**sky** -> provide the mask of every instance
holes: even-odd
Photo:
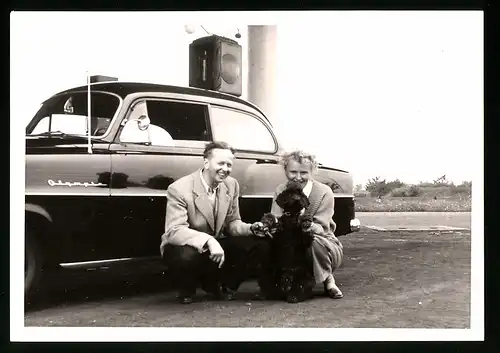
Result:
[[[475,159],[482,158],[483,100],[483,12],[409,12],[348,12],[323,12],[303,13],[235,14],[228,23],[228,14],[184,13],[11,13],[11,134],[19,138],[42,101],[57,92],[86,82],[86,72],[115,76],[124,81],[142,81],[188,86],[188,47],[192,40],[207,34],[199,25],[193,34],[185,33],[185,24],[200,24],[211,33],[233,38],[238,29],[243,37],[238,40],[244,51],[243,74],[243,98],[247,98],[247,24],[277,24],[276,87],[277,93],[272,122],[281,141],[286,148],[298,147],[315,153],[322,163],[351,171],[355,184],[365,184],[368,179],[377,176],[391,180],[398,178],[407,183],[430,181],[444,174],[455,183],[473,179]]]

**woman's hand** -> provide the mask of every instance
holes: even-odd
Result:
[[[300,222],[301,222],[301,228],[304,233],[312,232],[314,222],[313,221],[311,217],[304,217],[306,218],[302,218]]]
[[[301,226],[304,233],[310,233],[311,235],[315,234],[319,234],[319,235],[323,233],[323,228],[321,225],[310,220],[306,220],[302,222]]]

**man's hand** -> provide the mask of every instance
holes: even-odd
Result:
[[[256,222],[252,224],[250,228],[252,232],[255,236],[261,237],[265,237],[267,236],[271,238],[272,238],[272,235],[269,229],[261,222]]]
[[[218,267],[221,268],[224,262],[225,258],[223,249],[215,238],[212,238],[207,241],[207,247],[210,254],[209,257],[211,260],[219,265]]]

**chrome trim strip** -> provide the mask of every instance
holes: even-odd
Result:
[[[240,195],[240,198],[273,198],[273,195],[264,195],[252,194],[248,194],[246,195]]]
[[[271,198],[274,196],[272,195],[267,195],[251,194],[247,194],[245,195],[241,195],[240,198]],[[353,198],[353,195],[346,194],[340,193],[334,193],[334,198]]]
[[[67,263],[60,263],[60,266],[64,268],[75,268],[84,267],[101,266],[114,263],[123,263],[137,261],[152,259],[156,259],[160,257],[159,256],[157,257],[145,257],[125,258],[111,259],[92,261],[79,262]]]
[[[25,191],[25,195],[34,196],[94,196],[131,196],[154,197],[166,197],[166,190],[162,190],[156,193],[141,193],[121,192],[113,191],[105,193],[90,191],[86,193],[78,192],[70,192],[68,189],[68,192],[63,192],[29,191]],[[240,195],[240,198],[250,199],[255,198],[273,198],[273,195],[268,195],[249,194],[245,195]],[[334,198],[352,198],[352,195],[344,194],[334,194]]]
[[[351,194],[341,193],[335,193],[334,191],[333,196],[334,194],[334,198],[353,198],[355,197]]]
[[[110,196],[109,192],[105,193],[95,192],[96,191],[80,192],[57,192],[35,191],[25,191],[25,196]]]
[[[160,192],[156,193],[113,193],[109,196],[115,197],[124,196],[132,197],[134,196],[145,197],[166,197],[166,190],[165,189],[161,194]]]
[[[86,193],[78,192],[35,192],[25,192],[25,195],[34,196],[104,196],[108,197],[111,196],[115,197],[122,196],[127,196],[150,197],[166,197],[166,189],[162,192],[154,193],[129,193],[125,192],[121,193],[99,193],[90,191]]]

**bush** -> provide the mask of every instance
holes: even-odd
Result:
[[[405,187],[399,187],[401,188],[397,188],[391,191],[391,196],[394,197],[405,197],[406,195],[407,188]]]
[[[422,181],[415,185],[408,185],[402,182],[398,179],[389,182],[379,177],[369,179],[365,187],[370,196],[375,197],[389,196],[396,197],[415,197],[419,196],[433,198],[445,198],[457,196],[460,196],[461,199],[465,197],[470,197],[471,194],[472,182],[468,181],[464,181],[459,185],[454,185],[454,183],[449,181],[443,176],[431,182],[422,182]],[[362,191],[358,191],[358,196],[361,197],[368,196],[365,194],[362,195]],[[356,189],[360,190],[360,185],[358,185]]]
[[[420,195],[420,189],[419,187],[415,185],[412,185],[408,188],[407,192],[407,196],[411,197],[415,197]]]
[[[458,185],[460,186],[456,186],[450,187],[450,194],[453,195],[459,195],[461,198],[465,196],[466,197],[470,197],[472,192],[472,188],[466,185]]]
[[[375,177],[368,181],[365,187],[365,189],[369,192],[371,196],[377,196],[379,197],[387,194],[389,191],[387,188],[387,184],[385,179],[380,181],[380,177]]]
[[[432,183],[428,182],[422,182],[422,181],[418,183],[417,186],[426,188],[435,187],[436,185]]]
[[[391,190],[402,187],[406,186],[405,184],[398,179],[396,179],[396,180],[388,182],[387,185]]]
[[[423,187],[419,186],[420,190],[420,194],[423,196],[430,197],[442,197],[449,196],[450,192],[450,187],[448,186],[439,186]]]
[[[380,177],[375,177],[368,181],[365,188],[369,192],[371,196],[381,197],[386,195],[390,193],[395,189],[404,187],[406,185],[398,179],[388,182],[385,179],[381,180]]]
[[[415,185],[410,185],[412,186],[406,186],[397,188],[391,191],[391,196],[394,197],[415,197],[420,195],[421,191],[419,187]]]

